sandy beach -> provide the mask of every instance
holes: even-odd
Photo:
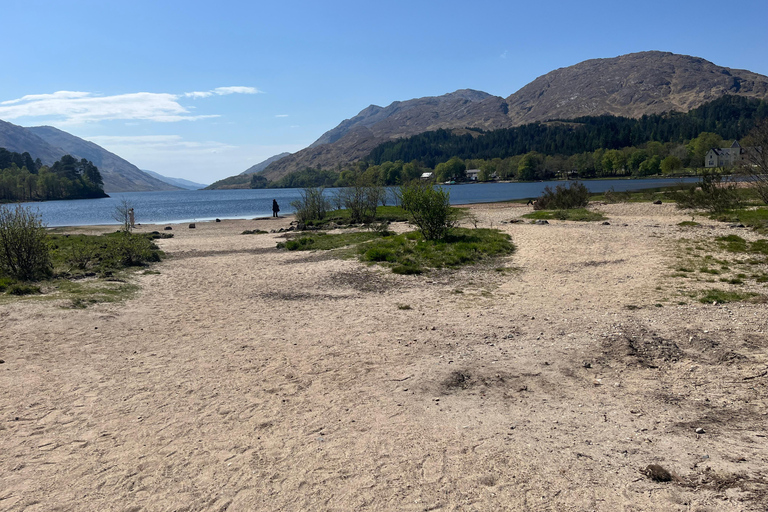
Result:
[[[494,227],[510,234],[517,251],[490,264],[406,277],[350,259],[335,259],[322,252],[290,252],[275,249],[283,234],[241,235],[243,230],[288,228],[291,219],[234,220],[173,226],[174,238],[157,241],[169,257],[153,267],[159,274],[134,276],[141,291],[126,302],[71,309],[56,301],[24,301],[0,305],[0,506],[0,510],[25,511],[255,510],[530,511],[763,511],[768,509],[768,333],[765,303],[702,304],[687,294],[715,285],[673,276],[682,239],[706,239],[734,233],[753,241],[758,235],[699,217],[696,229],[677,226],[692,216],[668,204],[599,204],[610,224],[551,221],[548,225],[508,222],[532,210],[517,204],[470,205],[480,227]],[[672,481],[654,481],[643,472],[651,464],[670,470]],[[740,287],[765,295],[765,283]],[[141,226],[139,232],[157,230],[163,226]]]

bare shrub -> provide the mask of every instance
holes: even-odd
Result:
[[[768,120],[761,120],[744,140],[745,148],[744,157],[739,168],[740,174],[744,175],[748,181],[752,183],[758,195],[764,203],[768,204]]]
[[[302,190],[300,199],[290,203],[296,210],[296,218],[299,222],[304,223],[312,221],[320,221],[324,219],[329,208],[329,201],[324,195],[324,188],[309,187]]]
[[[697,185],[684,187],[672,193],[671,197],[676,201],[678,208],[687,209],[703,209],[713,213],[718,213],[737,208],[741,206],[741,199],[737,190],[737,185],[730,176],[724,175],[718,172],[705,172]]]
[[[538,197],[534,205],[534,210],[561,210],[583,208],[588,205],[590,194],[586,186],[579,182],[571,182],[568,188],[560,183],[553,191],[548,185],[544,190],[541,196]]]

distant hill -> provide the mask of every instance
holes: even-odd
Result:
[[[175,190],[180,188],[164,182],[145,173],[129,162],[95,144],[50,126],[41,126],[25,128],[30,132],[44,140],[52,146],[63,149],[65,153],[81,158],[85,158],[97,166],[103,178],[105,192],[146,191]],[[32,156],[36,158],[32,151],[29,151]]]
[[[193,182],[188,180],[179,178],[167,177],[155,172],[148,170],[143,170],[141,171],[159,180],[169,184],[183,189],[192,190],[197,190],[205,188],[208,185]]]
[[[67,152],[61,148],[55,147],[50,144],[37,135],[33,133],[26,128],[19,126],[0,120],[0,146],[10,151],[21,153],[27,152],[31,155],[33,159],[40,159],[43,164],[50,166]]]
[[[480,91],[463,90],[437,97],[428,97],[393,103],[386,107],[372,105],[324,134],[307,148],[271,164],[259,174],[270,180],[276,180],[291,172],[308,168],[334,168],[363,158],[377,145],[396,139],[438,129],[482,128],[488,130],[513,127],[532,122],[608,114],[634,118],[673,110],[685,112],[727,94],[768,100],[768,77],[744,70],[726,68],[697,57],[654,51],[624,55],[613,58],[587,60],[576,65],[556,70],[540,77],[506,98],[496,97]]]
[[[239,174],[243,176],[254,174],[259,172],[266,168],[270,164],[292,154],[288,152],[284,152],[269,158],[259,163],[252,166]]]
[[[49,166],[66,154],[70,154],[78,159],[85,158],[98,167],[104,181],[104,192],[174,190],[178,188],[146,174],[129,162],[91,142],[79,138],[66,132],[47,126],[26,128],[0,120],[0,147],[19,153],[27,152],[35,159],[40,159],[42,163]]]
[[[285,152],[269,158],[259,163],[252,166],[240,174],[219,180],[206,187],[207,190],[228,189],[246,189],[250,188],[252,175],[261,172],[270,164],[290,155],[291,153]]]
[[[362,158],[378,145],[396,138],[409,136],[440,128],[473,128],[490,129],[513,126],[508,118],[504,99],[479,91],[464,89],[440,96],[420,98],[401,102],[395,102],[386,107],[371,105],[352,118],[343,121],[335,128],[325,133],[309,147],[271,164],[259,174],[271,180],[276,180],[290,172],[308,167],[335,168],[338,163],[345,164]]]

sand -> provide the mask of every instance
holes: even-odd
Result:
[[[676,226],[691,217],[668,205],[635,204],[601,205],[611,224],[550,221],[549,226],[506,222],[531,210],[515,204],[470,206],[481,226],[508,231],[518,251],[492,264],[419,276],[401,276],[351,260],[332,259],[323,253],[278,251],[279,234],[241,236],[243,229],[288,227],[290,218],[174,226],[174,238],[158,241],[170,257],[155,267],[158,275],[137,275],[138,295],[124,302],[69,310],[64,302],[25,301],[0,305],[0,484],[0,510],[339,510],[442,510],[665,511],[766,510],[768,506],[768,349],[764,303],[703,304],[681,294],[689,281],[671,277],[682,238],[733,233],[727,226],[708,221],[697,231]],[[653,481],[643,471],[653,463],[671,472],[672,482]]]

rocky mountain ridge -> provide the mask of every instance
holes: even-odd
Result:
[[[505,99],[482,92],[466,89],[440,96],[394,102],[386,107],[372,105],[322,135],[310,146],[269,165],[260,174],[271,180],[276,180],[289,173],[309,167],[334,168],[363,158],[374,148],[384,142],[440,128],[452,129],[469,127],[487,129],[507,128],[533,122],[608,114],[633,118],[672,110],[684,112],[727,94],[739,95],[764,99],[768,98],[768,77],[749,71],[722,67],[700,58],[657,51],[649,51],[609,58],[588,60],[568,67],[558,69],[539,77]]]

